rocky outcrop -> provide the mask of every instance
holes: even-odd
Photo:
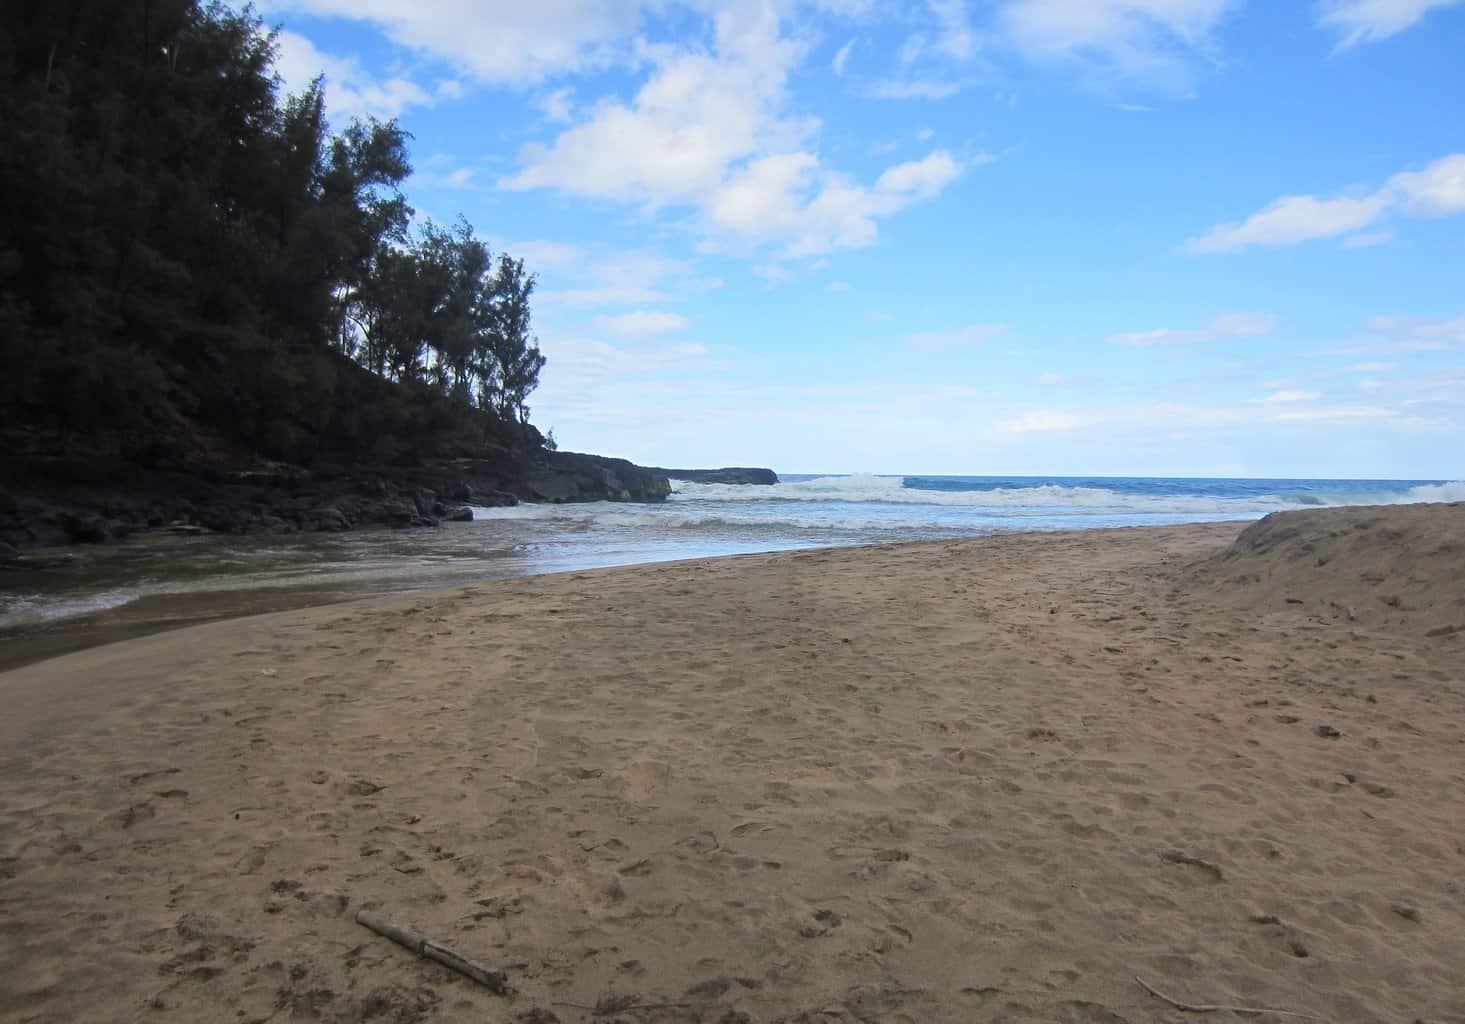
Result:
[[[662,474],[670,478],[692,482],[743,485],[772,485],[780,482],[776,473],[770,469],[764,468],[729,467],[717,469],[675,469],[653,468],[651,472]]]
[[[535,465],[514,490],[524,500],[557,503],[591,501],[660,502],[671,493],[670,482],[663,472],[637,466],[627,460],[567,452],[548,452],[540,464]]]
[[[671,492],[666,475],[623,460],[569,452],[515,451],[485,445],[483,457],[432,460],[411,467],[322,465],[309,469],[275,464],[225,472],[205,467],[170,471],[147,470],[128,464],[78,458],[0,460],[0,544],[4,549],[84,543],[113,543],[146,529],[236,534],[346,531],[366,527],[410,528],[473,520],[472,506],[507,506],[520,502],[661,501]]]

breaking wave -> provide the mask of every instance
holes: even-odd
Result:
[[[1286,481],[1162,480],[1087,481],[1083,483],[1023,482],[984,478],[918,477],[855,475],[796,479],[774,485],[726,485],[674,481],[672,503],[823,502],[923,505],[1000,510],[1085,510],[1097,513],[1138,513],[1229,516],[1255,516],[1288,509],[1325,506],[1465,501],[1465,482]]]

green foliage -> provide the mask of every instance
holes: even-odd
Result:
[[[395,122],[356,121],[330,136],[320,80],[297,96],[282,96],[274,69],[275,41],[251,12],[189,0],[18,0],[0,21],[0,394],[0,422],[43,424],[66,436],[106,438],[123,451],[187,418],[240,445],[280,458],[311,459],[325,446],[353,455],[394,448],[399,459],[483,416],[528,438],[525,401],[544,362],[528,329],[533,277],[507,255],[495,259],[466,224],[408,232],[412,211],[399,189],[408,174],[407,135]],[[349,359],[394,384],[364,387]]]

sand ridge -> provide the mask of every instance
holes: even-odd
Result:
[[[646,1021],[1193,1021],[1135,984],[1137,974],[1180,1001],[1283,1008],[1338,1021],[1464,1021],[1465,878],[1465,701],[1460,632],[1430,636],[1380,617],[1335,618],[1324,602],[1247,604],[1211,571],[1242,526],[1224,524],[782,554],[566,575],[214,624],[68,656],[1,675],[0,1020]],[[509,972],[513,998],[490,995],[353,924],[365,905]],[[1442,511],[1434,530],[1455,529],[1460,513]]]

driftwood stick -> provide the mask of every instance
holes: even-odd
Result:
[[[358,923],[424,957],[432,960],[470,979],[499,994],[506,994],[508,990],[507,978],[503,971],[482,964],[462,956],[450,949],[432,941],[412,929],[392,924],[377,914],[366,910],[359,910],[355,918]]]
[[[1200,1013],[1221,1012],[1230,1012],[1244,1014],[1268,1014],[1314,1020],[1322,1020],[1326,1019],[1315,1015],[1284,1010],[1265,1008],[1253,1008],[1227,1005],[1183,1003],[1164,994],[1136,975],[1134,980],[1153,996],[1160,999],[1180,1011]]]

